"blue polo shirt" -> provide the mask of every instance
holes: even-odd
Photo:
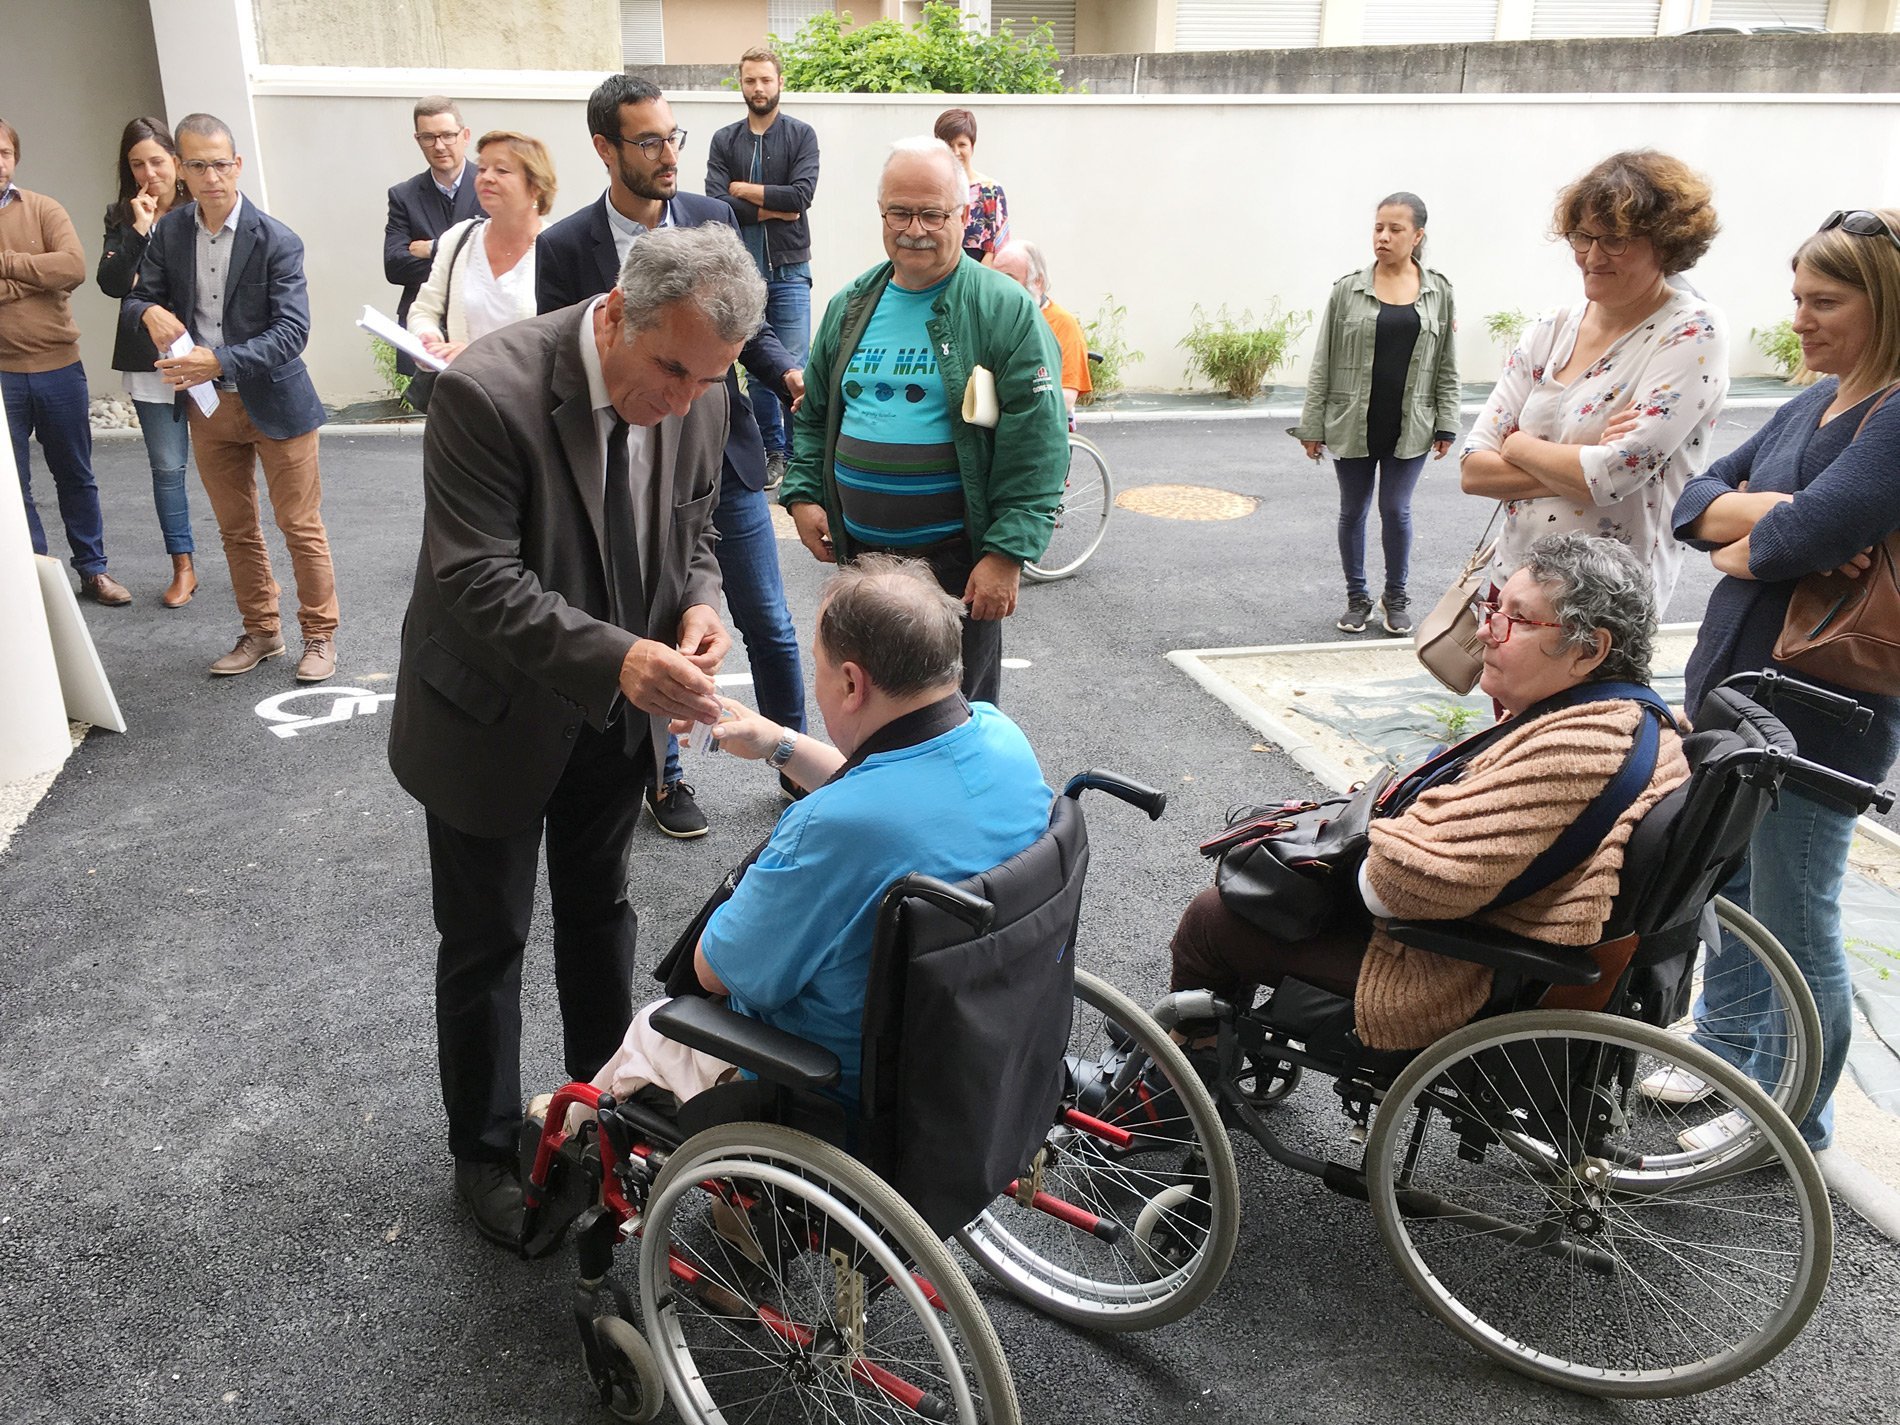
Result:
[[[978,702],[968,722],[924,742],[871,756],[848,774],[787,808],[769,842],[731,897],[710,919],[699,942],[708,962],[731,993],[731,1008],[822,1045],[836,1053],[843,1067],[839,1095],[854,1105],[859,1093],[862,1015],[878,904],[889,885],[913,871],[955,882],[992,867],[1026,848],[1046,830],[1053,794],[1022,731],[994,706]]]

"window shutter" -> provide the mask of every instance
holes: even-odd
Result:
[[[1319,44],[1323,0],[1179,0],[1175,30],[1175,43],[1177,50],[1213,50],[1312,47]]]
[[[623,63],[628,64],[664,64],[663,0],[620,0],[621,26],[623,46]]]
[[[1058,53],[1066,56],[1075,53],[1076,0],[991,0],[991,33],[999,32],[1005,21],[1011,22],[1013,34],[1019,39],[1027,39],[1037,21],[1047,23],[1053,31],[1053,42]]]
[[[1655,36],[1658,32],[1661,0],[1535,0],[1530,38],[1617,37]]]
[[[1496,35],[1498,0],[1366,0],[1363,25],[1363,43],[1377,45],[1491,41]]]
[[[1760,26],[1805,25],[1825,30],[1828,23],[1829,0],[1712,0],[1707,23]]]

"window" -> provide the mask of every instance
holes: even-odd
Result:
[[[1323,0],[1179,0],[1175,28],[1175,45],[1178,50],[1211,50],[1310,47],[1319,45]]]
[[[1366,0],[1363,25],[1363,43],[1377,45],[1489,41],[1495,38],[1499,0]]]
[[[1076,0],[991,0],[991,21],[992,33],[999,31],[1005,21],[1010,23],[1015,36],[1020,39],[1027,39],[1037,21],[1048,23],[1053,32],[1053,42],[1059,54],[1072,55],[1075,47]]]
[[[801,31],[808,20],[817,14],[830,12],[833,8],[829,0],[768,0],[766,29],[769,33],[789,41]]]
[[[665,62],[662,0],[620,0],[621,25],[623,49],[623,64],[656,64]]]
[[[1531,38],[1617,37],[1654,36],[1658,33],[1661,0],[1535,0],[1532,17]]]
[[[1724,24],[1758,26],[1803,25],[1825,30],[1828,24],[1829,0],[1712,0],[1706,23],[1711,25]]]

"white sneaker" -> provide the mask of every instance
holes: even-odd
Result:
[[[1678,1136],[1678,1142],[1686,1152],[1705,1152],[1720,1148],[1733,1138],[1751,1128],[1751,1121],[1745,1113],[1735,1110],[1683,1131]]]
[[[1647,1098],[1667,1104],[1687,1104],[1697,1102],[1707,1097],[1712,1091],[1711,1086],[1696,1074],[1677,1065],[1670,1064],[1653,1071],[1638,1083],[1638,1091]]]

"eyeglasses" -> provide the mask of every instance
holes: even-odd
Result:
[[[443,147],[450,147],[461,137],[464,131],[460,129],[443,133],[415,133],[413,137],[418,144],[424,148]]]
[[[209,172],[214,172],[221,177],[228,175],[239,167],[239,161],[235,159],[222,159],[218,160],[186,160],[178,166],[187,173],[195,177],[202,177]]]
[[[1838,210],[1831,214],[1817,231],[1824,232],[1838,228],[1851,235],[1869,237],[1884,235],[1896,248],[1900,248],[1900,235],[1877,213],[1866,210]]]
[[[1594,243],[1605,255],[1613,257],[1623,255],[1628,249],[1631,239],[1626,236],[1592,234],[1580,230],[1564,233],[1563,237],[1575,253],[1584,254]]]
[[[918,210],[899,207],[889,207],[882,210],[885,225],[893,232],[905,232],[915,220],[925,232],[939,232],[951,216],[951,212],[935,209]]]
[[[1478,616],[1483,630],[1495,644],[1502,645],[1508,642],[1514,625],[1522,625],[1539,628],[1563,628],[1561,623],[1532,620],[1504,612],[1497,603],[1480,599],[1472,600],[1472,609]]]
[[[665,146],[670,144],[677,153],[683,151],[687,137],[687,131],[677,127],[667,135],[635,139],[612,135],[604,136],[617,145],[631,145],[638,148],[649,161],[657,158]]]

